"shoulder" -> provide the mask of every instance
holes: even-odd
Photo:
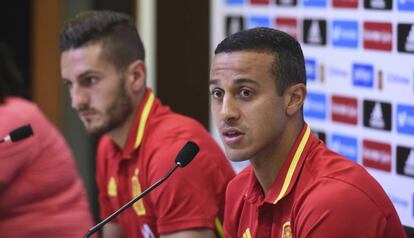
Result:
[[[306,232],[314,232],[338,234],[348,234],[348,237],[354,237],[349,232],[353,230],[361,233],[373,230],[383,229],[386,225],[389,219],[395,219],[396,213],[392,204],[385,193],[382,188],[374,183],[369,183],[363,186],[354,183],[347,180],[336,177],[321,177],[305,189],[294,203],[292,212],[295,226],[300,235],[308,237]],[[369,179],[368,176],[362,176]]]

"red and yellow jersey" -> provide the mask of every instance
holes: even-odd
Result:
[[[305,124],[292,149],[287,159],[268,193],[264,195],[251,166],[245,169],[230,182],[226,195],[226,206],[224,227],[226,238],[291,238],[356,237],[383,238],[406,237],[397,214],[391,202],[379,184],[359,165],[330,150],[312,134],[310,128]]]
[[[177,169],[171,177],[161,185],[118,216],[115,220],[121,225],[126,237],[157,237],[161,234],[196,228],[208,228],[222,233],[221,223],[224,211],[224,196],[227,184],[234,176],[233,169],[220,148],[201,124],[192,119],[175,113],[161,103],[149,89],[144,99],[140,106],[125,146],[121,151],[108,137],[104,136],[99,143],[97,159],[97,177],[102,220],[109,215],[163,177],[175,164],[175,159],[178,153],[188,140],[193,141],[200,147],[200,151],[191,163],[184,168]]]

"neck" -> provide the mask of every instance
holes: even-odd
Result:
[[[254,169],[255,175],[257,179],[263,190],[263,193],[266,195],[272,186],[285,162],[288,158],[292,148],[303,126],[303,121],[294,125],[287,126],[285,130],[276,142],[275,144],[270,145],[268,150],[262,153],[254,158],[250,160]]]
[[[107,134],[119,148],[123,149],[125,145],[135,117],[137,111],[136,107],[131,114],[130,112],[130,114],[122,125],[112,130]]]
[[[108,135],[118,147],[122,149],[125,146],[129,133],[134,122],[135,116],[137,115],[138,109],[139,104],[143,101],[144,95],[145,97],[146,88],[144,87],[137,93],[132,95],[133,108],[132,112],[129,114],[124,123],[120,126],[108,132]]]

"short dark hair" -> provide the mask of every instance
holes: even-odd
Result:
[[[11,51],[5,44],[0,42],[0,104],[4,102],[6,97],[11,96],[25,96],[25,91],[23,77],[17,66]]]
[[[60,35],[60,52],[85,46],[89,44],[102,43],[103,55],[109,62],[113,63],[118,70],[123,70],[132,62],[136,60],[145,60],[145,50],[135,25],[131,17],[125,14],[111,11],[87,11],[79,14],[69,21],[66,24]]]
[[[274,55],[274,61],[271,70],[276,79],[276,85],[280,96],[284,93],[285,89],[294,84],[301,83],[306,84],[306,73],[303,53],[299,43],[292,37],[286,33],[275,29],[260,27],[255,28],[235,33],[229,36],[219,43],[215,50],[215,54],[242,51],[250,51],[260,53],[268,53]]]

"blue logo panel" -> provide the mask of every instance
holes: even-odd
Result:
[[[327,109],[327,102],[326,95],[321,93],[316,93],[308,92],[308,94],[304,104],[304,114],[305,118],[311,118],[315,119],[324,120],[326,119]]]
[[[372,65],[366,64],[362,64],[354,63],[352,66],[352,77],[353,85],[356,86],[369,88],[373,88],[374,82],[374,69]]]
[[[240,5],[244,4],[245,0],[225,0],[226,4],[229,5]]]
[[[397,105],[396,116],[397,127],[397,132],[399,133],[413,135],[414,137],[414,105],[405,105],[399,104],[401,105]]]
[[[347,158],[355,162],[359,162],[357,160],[358,155],[357,140],[357,139],[353,137],[345,136],[336,134],[332,134],[331,139],[329,143],[329,147],[333,150]]]
[[[327,5],[327,1],[325,0],[303,0],[303,5],[306,7],[326,7]]]
[[[403,11],[414,11],[414,0],[398,0],[398,10]]]
[[[308,81],[315,81],[316,79],[316,61],[313,59],[305,59],[306,72],[306,76]]]
[[[257,27],[271,27],[270,25],[270,21],[269,17],[261,16],[253,16],[248,18],[247,28],[249,29]]]
[[[358,38],[359,34],[358,29],[358,23],[355,21],[336,21],[334,20],[332,24],[332,30],[331,35],[332,41],[332,45],[338,47],[357,48],[358,46]]]

